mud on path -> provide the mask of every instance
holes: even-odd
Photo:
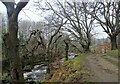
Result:
[[[90,76],[91,82],[118,82],[118,66],[114,65],[110,62],[106,61],[102,56],[103,55],[94,54],[92,55],[86,56],[85,61],[85,65],[91,74]]]

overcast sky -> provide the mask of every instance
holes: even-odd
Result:
[[[37,10],[36,9],[35,5],[34,7],[35,2],[34,4],[33,0],[30,0],[28,4],[26,4],[28,5],[24,7],[24,8],[20,13],[18,18],[20,19],[18,20],[25,20],[38,21],[43,21],[44,20],[44,16],[48,15],[50,12],[43,13],[43,11]],[[107,34],[102,31],[104,31],[101,27],[97,27],[96,29],[95,27],[95,32],[98,33],[100,33],[94,37],[98,38],[106,38],[107,36]],[[5,8],[4,4],[2,4],[1,0],[0,3],[0,13],[5,14],[6,14],[6,6]],[[49,0],[51,1],[53,0]]]

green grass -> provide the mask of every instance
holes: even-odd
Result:
[[[118,59],[118,50],[109,50],[107,53],[107,55]],[[118,66],[118,63],[117,62],[112,60],[113,59],[105,58],[106,60],[117,66]]]
[[[118,66],[118,63],[110,59],[106,58],[105,57],[106,60],[117,66]]]
[[[87,55],[83,54],[80,54],[80,55],[72,59],[70,59],[66,61],[65,61],[62,63],[61,64],[59,68],[55,69],[52,70],[52,74],[53,74],[51,78],[44,81],[42,82],[79,82],[77,81],[82,82],[87,80],[83,80],[83,75],[87,73],[86,72],[82,70],[85,56]]]
[[[118,57],[118,50],[111,50],[107,52],[108,55],[116,58]]]

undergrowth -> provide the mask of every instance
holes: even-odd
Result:
[[[59,67],[60,68],[54,68],[52,71],[52,77],[51,78],[44,81],[45,82],[50,82],[48,83],[53,82],[81,82],[85,81],[83,77],[84,73],[85,75],[86,73],[87,72],[83,71],[83,66],[85,54],[79,54],[78,56],[72,59],[70,59],[61,63]]]

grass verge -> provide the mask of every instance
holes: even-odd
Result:
[[[107,52],[107,55],[117,58],[118,58],[118,50],[111,50]]]
[[[81,54],[76,57],[72,59],[70,59],[61,63],[59,67],[60,68],[54,68],[52,71],[52,77],[51,78],[44,81],[42,82],[86,82],[84,75],[88,74],[86,73],[87,72],[83,70],[84,59],[86,55],[85,54]]]
[[[118,62],[116,62],[108,58],[103,58],[106,60],[117,66],[118,66]]]

